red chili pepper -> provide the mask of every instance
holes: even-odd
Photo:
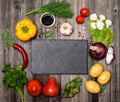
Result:
[[[18,44],[16,44],[13,36],[11,35],[10,31],[11,30],[7,27],[4,31],[1,37],[4,42],[5,40],[6,44],[6,46],[9,50],[10,45],[11,46],[16,49],[22,54],[23,62],[22,70],[23,70],[27,67],[28,63],[28,56],[26,52],[23,47]]]
[[[23,64],[22,69],[23,70],[27,67],[28,63],[28,56],[26,52],[23,47],[18,44],[14,43],[13,46],[13,48],[17,49],[22,55],[23,60]]]

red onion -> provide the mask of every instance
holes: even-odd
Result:
[[[107,51],[107,49],[105,45],[99,42],[92,44],[92,46],[90,46],[90,51],[89,52],[92,58],[97,60],[101,60],[101,59],[105,58]]]

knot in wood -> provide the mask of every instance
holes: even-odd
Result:
[[[113,11],[115,16],[116,15],[118,14],[118,7],[114,7]]]

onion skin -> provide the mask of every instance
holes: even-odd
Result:
[[[104,58],[105,58],[107,51],[107,49],[105,45],[99,42],[92,44],[91,48],[90,46],[90,51],[89,52],[91,57],[96,60],[100,60]],[[92,48],[96,47],[95,48],[95,49]]]

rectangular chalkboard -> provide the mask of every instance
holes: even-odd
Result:
[[[32,74],[87,74],[88,72],[88,44],[87,40],[67,40],[55,39],[57,40],[51,39],[44,39],[42,40],[32,40],[31,45],[31,70]]]

